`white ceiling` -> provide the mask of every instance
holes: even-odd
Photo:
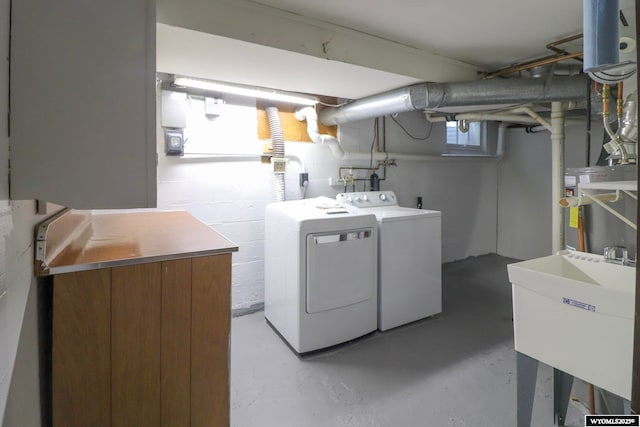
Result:
[[[477,66],[485,71],[492,70],[525,60],[553,53],[544,47],[549,43],[565,37],[582,32],[582,0],[393,0],[253,0],[254,2],[344,27],[438,54]],[[634,0],[621,0],[621,6],[635,36],[635,23]]]
[[[420,81],[466,81],[478,78],[478,71],[492,71],[517,63],[553,54],[545,45],[582,32],[582,0],[242,0],[157,0],[157,71],[290,91],[356,99]],[[635,37],[635,0],[620,0],[620,6],[630,26],[621,28],[621,36]],[[573,52],[582,51],[581,39],[561,47]]]
[[[158,23],[157,28],[157,69],[162,72],[246,85],[356,99],[372,94],[419,82],[418,79],[336,61],[328,61],[312,56],[298,54],[284,50],[259,45]]]

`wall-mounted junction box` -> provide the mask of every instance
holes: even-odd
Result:
[[[168,155],[184,155],[184,139],[182,130],[174,129],[166,129],[165,132],[165,153]]]

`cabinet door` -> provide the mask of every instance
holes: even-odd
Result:
[[[111,426],[111,288],[111,269],[100,269],[83,272],[61,274],[54,277],[53,310],[52,387],[53,425],[66,427]]]
[[[161,407],[161,368],[160,363],[161,341],[161,263],[147,263],[112,268],[111,357],[111,403],[113,427],[160,427]]]
[[[11,199],[40,199],[75,208],[116,208],[153,207],[156,203],[155,96],[155,2],[151,0],[120,0],[102,1],[70,0],[21,0],[12,3],[10,109]]]
[[[191,317],[192,295],[191,289],[192,277],[192,259],[183,259],[162,262],[162,308],[161,331],[161,427],[190,426],[190,415],[191,395],[190,391],[191,379]]]
[[[191,368],[191,427],[218,427],[229,426],[229,351],[230,313],[231,254],[192,258]]]

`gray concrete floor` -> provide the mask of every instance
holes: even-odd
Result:
[[[266,323],[262,312],[235,318],[232,322],[231,383],[231,424],[235,427],[263,426],[294,427],[361,426],[399,427],[406,426],[427,426],[516,427],[516,386],[511,305],[511,291],[505,266],[514,260],[493,254],[444,265],[443,270],[443,314],[382,333],[377,332],[344,346],[299,358]],[[533,427],[552,427],[552,370],[541,364],[533,412]],[[584,426],[584,406],[571,401],[566,426]]]

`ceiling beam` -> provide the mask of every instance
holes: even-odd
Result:
[[[423,50],[350,29],[245,0],[157,0],[157,22],[289,51],[333,61],[337,61],[411,77],[424,81],[463,81],[477,78],[477,67]]]

